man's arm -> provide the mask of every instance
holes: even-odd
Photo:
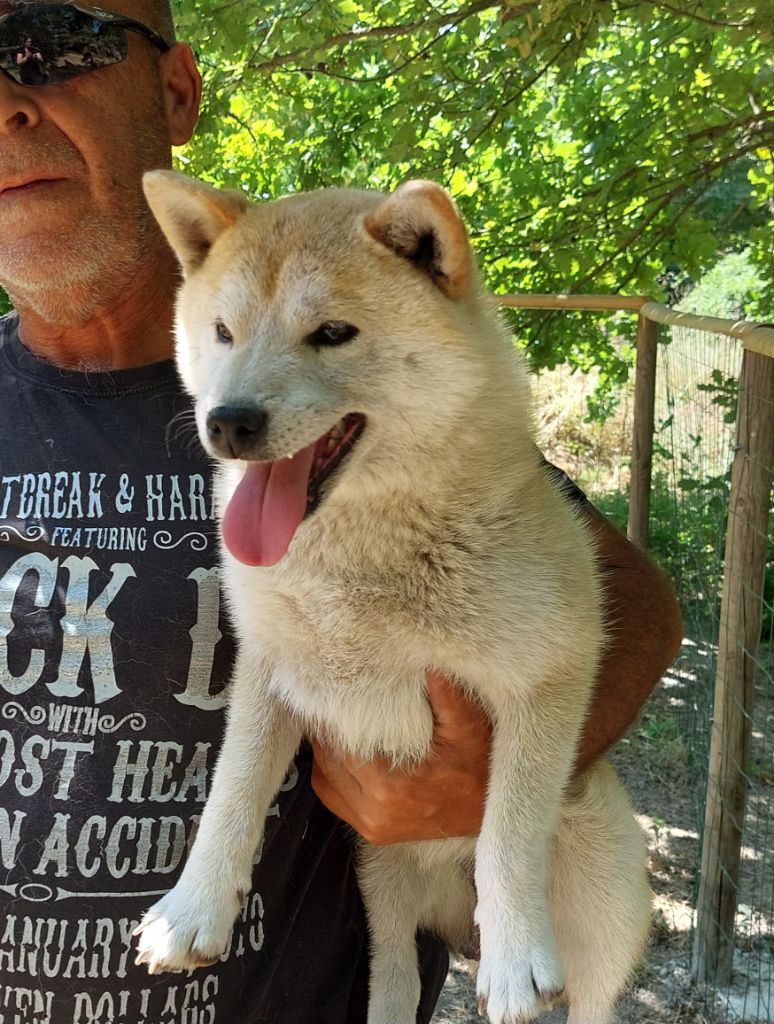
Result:
[[[583,771],[617,741],[635,720],[642,706],[678,652],[682,641],[682,618],[676,598],[670,585],[653,562],[590,504],[586,502],[582,511],[596,546],[598,563],[603,578],[605,598],[605,619],[608,632],[608,643],[601,662],[586,724],[581,737],[576,764],[576,771]]]
[[[311,784],[324,804],[370,842],[380,844],[477,834],[482,820],[488,773],[490,726],[483,712],[436,673],[428,672],[428,695],[436,721],[432,748],[428,759],[412,771],[395,771],[382,759],[362,764],[350,759],[338,759],[318,743],[314,743],[315,765]],[[678,651],[682,637],[681,616],[674,593],[661,573],[640,550],[587,502],[581,508],[595,542],[606,595],[606,619],[609,637],[579,749],[576,770],[583,771],[624,733]]]

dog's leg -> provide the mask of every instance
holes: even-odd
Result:
[[[494,712],[490,784],[481,834],[476,849],[477,923],[480,929],[481,959],[477,983],[480,1008],[486,1006],[492,1024],[521,1024],[536,1017],[563,987],[564,979],[548,908],[547,889],[550,842],[555,826],[562,788],[570,770],[584,702],[571,692],[561,703],[556,700],[557,684],[553,680],[543,696],[540,685],[520,699],[512,693],[499,703]]]
[[[651,900],[645,869],[645,840],[626,793],[609,765],[602,760],[569,784],[560,810],[550,869],[549,902],[566,976],[566,992],[570,1005],[568,1024],[608,1024],[612,1021],[615,1004],[642,953],[649,929]]]
[[[360,852],[358,877],[367,915],[370,937],[370,984],[368,1024],[414,1024],[420,997],[420,980],[416,944],[416,936],[420,907],[419,877],[414,864],[402,846],[376,847],[363,843]]]
[[[268,668],[250,664],[247,658],[239,657],[230,699],[227,729],[208,798],[189,859],[176,886],[147,912],[136,932],[139,937],[137,963],[146,963],[150,972],[185,970],[215,962],[224,950],[245,893],[250,890],[253,860],[270,804],[278,790],[302,735],[298,724],[268,690]]]

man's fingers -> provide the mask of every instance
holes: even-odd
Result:
[[[339,757],[317,741],[313,741],[314,762],[312,772],[312,788],[325,806],[371,843],[380,844],[405,840],[405,817],[407,812],[415,830],[417,826],[417,815],[408,776],[403,772],[395,772],[386,758],[380,757],[368,762],[345,757]]]
[[[426,687],[428,699],[434,716],[436,739],[470,731],[481,732],[488,736],[491,732],[491,726],[489,720],[480,705],[467,697],[461,687],[453,685],[441,673],[434,669],[428,669],[426,677]]]
[[[357,831],[358,817],[351,806],[342,796],[339,790],[332,787],[324,775],[313,768],[311,784],[314,792],[323,805],[337,817]]]
[[[342,758],[338,756],[327,746],[314,738],[311,743],[314,757],[314,768],[318,774],[324,775],[328,782],[345,792],[351,792],[358,795],[362,788],[354,762],[350,759]]]
[[[336,815],[351,824],[355,817],[352,809],[362,798],[362,787],[354,774],[342,766],[341,762],[323,745],[316,740],[311,740],[314,756],[311,781],[312,787],[319,799]]]
[[[311,742],[315,766],[323,770],[326,774],[330,773],[335,774],[338,760],[326,745],[322,744],[318,739],[312,737]]]
[[[380,779],[392,771],[390,762],[382,756],[376,756],[366,761],[360,758],[335,753],[330,747],[316,739],[312,739],[312,746],[315,760],[328,776],[332,780],[336,779],[349,780],[361,789],[366,788],[372,779]]]
[[[324,803],[333,809],[327,797],[329,793],[338,794],[339,798],[353,808],[367,801],[377,801],[393,788],[405,783],[405,779],[394,773],[389,762],[383,757],[376,757],[369,761],[337,754],[324,744],[313,738],[312,743],[314,758],[312,778],[313,787]]]

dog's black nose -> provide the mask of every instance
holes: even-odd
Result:
[[[238,458],[249,452],[265,432],[268,416],[266,412],[255,407],[236,407],[224,406],[213,409],[208,415],[206,424],[208,437],[213,448],[220,454],[226,457]]]

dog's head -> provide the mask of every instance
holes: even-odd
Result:
[[[452,199],[439,187],[427,181],[410,181],[388,196],[369,192],[333,189],[252,205],[239,193],[220,191],[170,171],[156,171],[145,176],[145,189],[151,208],[181,262],[184,278],[177,306],[177,358],[183,381],[195,399],[198,430],[205,448],[216,457],[245,463],[244,478],[223,519],[226,544],[239,559],[267,565],[281,558],[299,524],[331,493],[366,481],[399,484],[400,470],[420,453],[453,443],[465,406],[475,399],[477,366],[470,337],[492,328],[488,305],[480,289],[465,229]]]

